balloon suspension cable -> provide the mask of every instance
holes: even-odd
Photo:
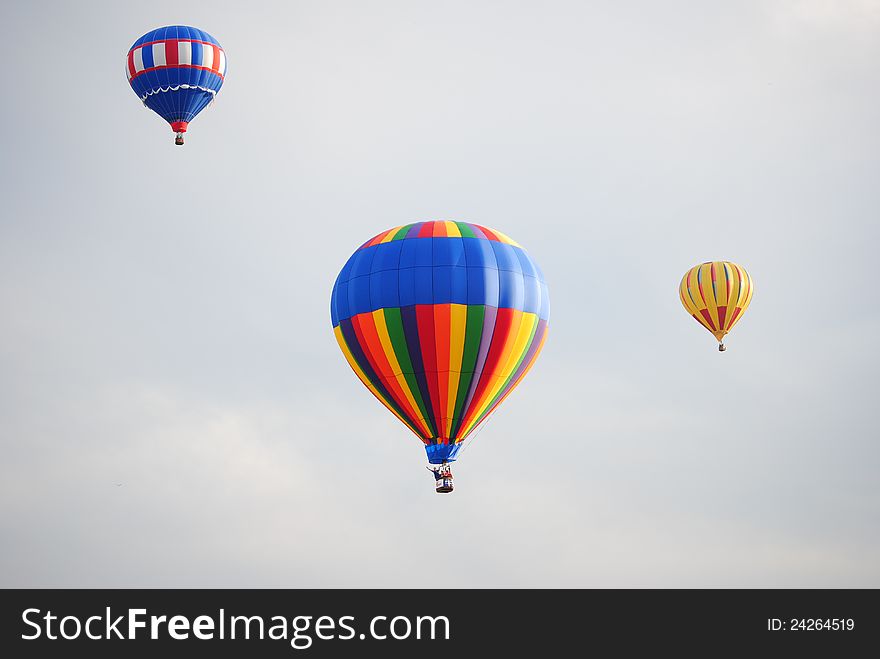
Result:
[[[176,132],[175,143],[177,145],[184,145],[184,136],[183,132],[178,132],[177,134]]]
[[[724,345],[722,341],[719,345],[718,350],[721,352],[726,351],[726,347]]]
[[[482,432],[483,430],[489,423],[494,416],[494,414],[491,414],[481,422],[479,426],[462,448],[459,455],[461,456],[470,449],[470,448],[475,442],[477,438]]]

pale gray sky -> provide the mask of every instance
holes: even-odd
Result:
[[[164,2],[6,2],[0,5],[0,61],[4,61],[0,132],[0,586],[427,586],[438,580],[464,587],[880,586],[880,454],[877,425],[880,311],[873,299],[880,199],[880,3],[850,0],[722,2]],[[420,443],[355,380],[332,338],[328,309],[331,284],[350,253],[367,238],[394,225],[441,217],[495,226],[525,245],[547,274],[552,304],[550,337],[535,368],[456,465],[456,493],[435,496]],[[128,88],[122,64],[132,42],[149,29],[181,22],[213,33],[228,53],[228,79],[216,102],[193,122],[184,148]],[[680,307],[676,288],[685,269],[709,259],[730,259],[747,267],[757,286],[753,304],[719,355],[713,338]]]

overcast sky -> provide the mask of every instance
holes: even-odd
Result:
[[[0,124],[0,586],[422,587],[437,583],[465,587],[880,587],[880,450],[877,427],[880,309],[873,298],[880,200],[880,3],[864,0],[717,2],[433,2],[3,2],[0,10],[3,103]],[[331,335],[329,296],[336,275],[354,248],[385,228],[426,219],[455,219],[496,227],[524,245],[544,271],[552,294],[550,338],[534,369],[455,464],[455,494],[436,496],[421,444],[357,382]],[[125,81],[124,58],[135,38],[156,27],[177,23],[197,26],[217,37],[228,55],[228,78],[215,103],[193,122],[182,149],[161,119],[142,106]],[[711,259],[733,259],[751,272],[756,290],[751,308],[718,354],[714,338],[682,310],[676,287],[690,266]]]

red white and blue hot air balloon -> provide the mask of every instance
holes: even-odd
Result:
[[[202,30],[186,26],[167,26],[150,31],[137,40],[128,52],[126,64],[126,72],[131,87],[145,105],[166,120],[176,134],[175,143],[181,145],[189,122],[212,101],[224,82],[226,70],[226,55],[216,39]]]

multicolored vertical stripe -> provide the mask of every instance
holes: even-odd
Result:
[[[425,443],[431,462],[453,460],[462,442],[514,389],[534,363],[548,335],[549,297],[543,274],[519,244],[497,231],[465,222],[435,221],[403,225],[384,232],[363,244],[345,264],[334,285],[331,301],[331,318],[336,339],[353,370],[372,393]]]
[[[751,301],[753,290],[752,280],[743,267],[728,261],[714,261],[701,264],[693,267],[683,277],[680,286],[680,298],[686,310],[721,342],[723,338],[740,319]]]

